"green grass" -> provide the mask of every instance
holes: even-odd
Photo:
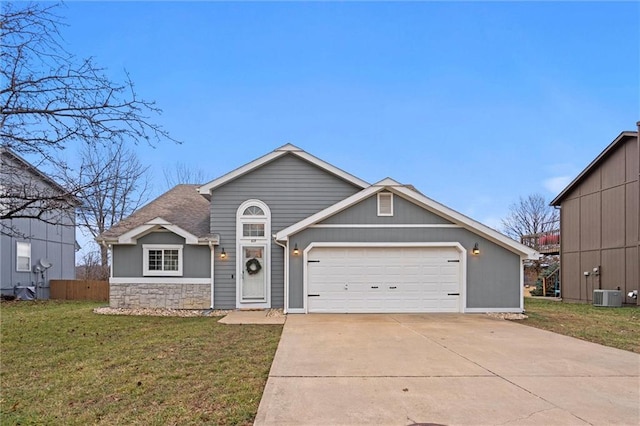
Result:
[[[42,301],[38,302],[3,302],[0,306],[1,324],[0,395],[0,421],[2,425],[29,424],[73,425],[98,424],[138,424],[142,425],[193,424],[240,425],[253,423],[283,326],[251,325],[219,325],[216,317],[145,317],[96,315],[92,311],[99,303]]]
[[[528,318],[520,323],[527,325],[592,342],[633,352],[640,353],[640,308],[636,307],[610,308],[595,307],[588,304],[577,304],[529,298],[525,298],[525,308]]]

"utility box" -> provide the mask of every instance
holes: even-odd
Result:
[[[601,307],[622,307],[622,292],[619,290],[594,290],[593,295],[593,305]]]

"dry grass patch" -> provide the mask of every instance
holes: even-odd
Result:
[[[99,303],[42,301],[37,302],[3,302],[1,306],[2,357],[0,361],[2,390],[0,413],[2,424],[135,424],[154,425],[177,424],[251,424],[254,419],[282,329],[282,325],[218,325],[216,317],[157,317],[96,315],[92,311]]]
[[[523,324],[592,342],[629,351],[640,353],[640,309],[636,307],[610,308],[595,307],[588,304],[577,304],[529,298],[525,298],[525,307],[528,318],[519,322]]]

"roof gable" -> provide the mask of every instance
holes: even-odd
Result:
[[[210,194],[212,190],[253,171],[272,161],[285,155],[294,155],[307,161],[322,169],[351,183],[360,188],[368,187],[368,183],[314,156],[291,144],[287,144],[226,174],[198,188],[199,194]]]
[[[214,241],[216,237],[210,234],[209,223],[209,202],[206,197],[198,194],[196,185],[184,185],[178,185],[141,208],[97,237],[97,241],[104,241],[114,243],[133,243],[131,239],[139,238],[143,234],[163,227],[186,238],[194,237],[201,241]]]
[[[11,161],[18,167],[32,175],[69,200],[70,204],[77,206],[83,203],[78,198],[69,191],[46,174],[30,163],[19,155],[8,148],[0,145],[0,155],[7,157]]]
[[[549,204],[553,206],[559,206],[566,197],[568,195],[581,183],[585,181],[594,170],[598,167],[618,149],[623,146],[626,141],[630,138],[638,138],[638,132],[626,131],[619,134],[613,142],[606,147],[574,180],[561,191],[559,195],[554,198]]]
[[[538,253],[534,250],[509,238],[495,230],[451,209],[392,179],[388,178],[368,187],[348,198],[303,220],[284,229],[276,234],[276,239],[280,241],[286,241],[288,237],[310,226],[318,223],[329,217],[338,213],[381,191],[389,191],[453,223],[480,235],[497,244],[513,252],[530,259],[538,259]]]
[[[136,244],[138,239],[153,232],[154,232],[164,229],[184,238],[186,244],[198,244],[202,242],[197,236],[184,229],[169,222],[162,218],[158,217],[153,219],[126,232],[118,237],[117,242],[119,244]],[[218,244],[219,239],[217,235],[213,235],[205,241],[214,244]]]

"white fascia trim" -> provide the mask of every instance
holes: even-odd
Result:
[[[532,249],[511,239],[487,226],[480,223],[425,196],[409,189],[401,186],[399,187],[394,187],[393,190],[420,204],[425,208],[445,217],[455,223],[461,224],[466,228],[482,235],[491,241],[509,250],[525,256],[529,259],[539,259],[539,253]]]
[[[269,153],[234,170],[198,188],[198,193],[205,195],[209,194],[213,189],[222,185],[234,179],[247,173],[252,170],[261,166],[266,163],[286,154],[289,151],[274,151]]]
[[[136,244],[136,240],[141,237],[150,233],[153,229],[157,227],[157,225],[141,225],[125,233],[118,237],[115,243],[120,244]]]
[[[379,191],[383,188],[371,186],[321,211],[280,231],[276,235],[276,239],[280,241],[286,241],[288,236],[296,233],[312,225],[347,208],[361,200]]]
[[[365,188],[371,185],[369,183],[352,175],[347,172],[328,163],[304,151],[294,151],[296,155],[304,159],[321,168],[326,170],[335,175],[361,188]]]
[[[110,284],[194,284],[211,285],[211,278],[184,278],[162,277],[112,277],[108,280]]]
[[[289,153],[291,153],[337,176],[361,188],[369,186],[367,182],[360,179],[346,172],[307,153],[301,149],[291,144],[287,144],[265,155],[238,168],[198,188],[199,193],[205,195],[209,194],[212,190],[269,162]]]
[[[466,308],[463,313],[522,313],[523,311],[522,309],[518,308]]]
[[[382,190],[388,190],[440,216],[473,232],[481,235],[491,241],[513,252],[523,255],[528,259],[539,259],[539,253],[532,249],[511,239],[496,231],[421,194],[398,184],[394,180],[387,178],[309,217],[278,232],[276,238],[280,241],[286,241],[288,237],[341,211]]]
[[[384,242],[367,243],[357,242],[312,242],[303,250],[303,308],[289,309],[289,313],[308,313],[308,254],[313,248],[324,247],[385,247],[392,248],[415,247],[423,247],[427,248],[432,247],[436,248],[441,247],[456,248],[460,254],[460,277],[461,281],[459,312],[467,312],[466,304],[467,282],[467,250],[458,242],[431,242],[425,243],[421,242],[405,243],[400,242],[396,243]]]
[[[316,224],[308,227],[311,228],[462,228],[462,225],[450,224]]]
[[[116,242],[119,244],[136,244],[138,239],[158,229],[164,228],[171,232],[184,238],[186,244],[195,245],[201,243],[196,236],[181,228],[159,217],[157,217],[148,222],[133,229],[121,235]]]
[[[389,177],[386,178],[378,182],[373,184],[372,186],[402,186],[402,184]]]

